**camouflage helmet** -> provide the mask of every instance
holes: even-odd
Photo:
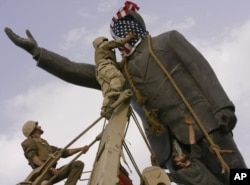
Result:
[[[109,41],[108,40],[106,37],[100,36],[102,37],[97,37],[93,42],[93,44],[94,48],[98,48],[100,45],[101,44],[105,41]]]
[[[25,122],[23,126],[22,131],[25,137],[26,135],[26,137],[30,136],[30,135],[34,130],[36,127],[38,123],[37,121],[28,121],[26,122]]]

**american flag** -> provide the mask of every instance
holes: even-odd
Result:
[[[141,39],[145,37],[148,33],[135,19],[134,17],[129,14],[129,10],[135,11],[139,10],[139,7],[134,3],[127,1],[123,7],[119,9],[119,10],[116,14],[112,19],[110,26],[111,30],[111,34],[114,39],[123,38],[125,38],[127,34],[132,32],[136,36],[132,39],[122,47],[118,48],[123,56],[127,56],[131,55],[138,44],[140,43]]]
[[[112,19],[110,27],[113,27],[113,25],[115,22],[117,20],[127,15],[128,15],[128,14],[130,10],[135,11],[135,12],[139,10],[139,6],[138,8],[137,4],[134,3],[129,1],[126,1],[123,7],[120,8],[116,14]]]

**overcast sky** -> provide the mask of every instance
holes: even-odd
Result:
[[[27,52],[15,46],[7,37],[4,32],[4,27],[11,27],[18,35],[26,37],[25,30],[29,29],[37,41],[39,46],[48,49],[77,62],[83,62],[94,63],[94,51],[92,45],[92,40],[101,35],[111,38],[109,32],[109,26],[111,19],[118,9],[123,5],[124,1],[118,0],[97,0],[87,1],[45,0],[41,1],[35,0],[0,0],[0,59],[1,63],[0,72],[0,82],[1,86],[0,97],[0,167],[0,185],[12,185],[24,180],[31,170],[24,157],[20,143],[25,139],[21,131],[23,123],[28,120],[37,120],[45,131],[43,137],[56,146],[63,147],[90,124],[98,118],[102,100],[102,94],[98,91],[76,86],[65,82],[49,74],[36,66],[36,63]],[[250,22],[249,1],[212,0],[208,1],[191,0],[187,1],[175,0],[159,0],[155,1],[135,0],[140,7],[139,13],[144,17],[148,31],[153,36],[174,29],[182,33],[209,61],[228,95],[235,105],[238,118],[238,123],[234,131],[234,138],[248,166],[250,166],[250,161],[249,157],[250,149],[249,145],[250,117],[249,111],[250,107],[250,67],[249,63],[250,55]],[[135,127],[131,122],[126,140],[131,151],[141,171],[149,164],[149,153]],[[103,123],[99,123],[96,127],[79,140],[74,146],[80,146],[90,143],[101,130]],[[87,171],[92,169],[93,159],[96,153],[96,145],[88,153],[80,158],[85,162]],[[132,176],[134,184],[139,184],[139,179],[131,164]],[[63,159],[60,165],[68,161]],[[85,181],[78,184],[86,184]]]

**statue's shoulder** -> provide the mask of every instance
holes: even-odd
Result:
[[[176,30],[170,30],[172,31],[168,31],[160,34],[156,37],[160,38],[164,37],[169,40],[173,38],[175,38],[181,36],[182,36],[182,34]]]
[[[176,45],[183,44],[185,44],[187,41],[187,39],[179,32],[175,30],[170,30],[172,31],[168,31],[160,34],[153,39],[153,42],[160,46],[162,45],[162,46],[166,47],[168,46],[172,48],[176,48]]]

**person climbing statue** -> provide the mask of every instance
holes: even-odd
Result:
[[[108,41],[109,40],[105,37],[101,36],[102,37],[98,37],[93,41],[93,45],[95,49],[95,55],[96,73],[96,77],[101,87],[104,98],[103,103],[101,110],[101,115],[102,115],[109,109],[111,104],[112,104],[116,101],[120,94],[125,82],[125,79],[118,66],[114,49],[122,46],[134,37],[134,33],[130,33],[124,38]],[[109,119],[112,113],[112,112],[108,113],[105,117]]]

